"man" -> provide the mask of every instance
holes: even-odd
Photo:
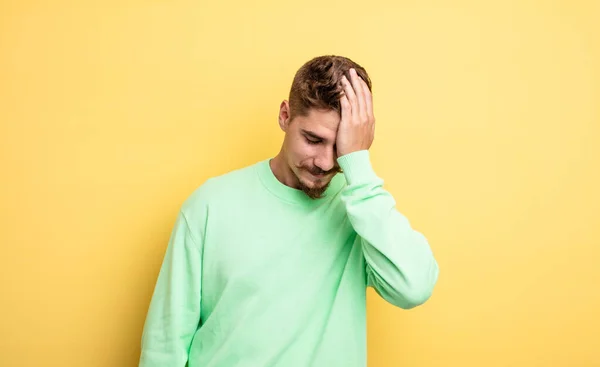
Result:
[[[375,121],[372,103],[371,82],[364,68],[342,56],[323,56],[312,59],[300,68],[294,78],[289,98],[280,104],[279,125],[286,134],[278,156],[207,180],[183,204],[170,239],[151,302],[143,332],[140,367],[205,367],[273,367],[357,367],[366,365],[366,287],[371,286],[388,302],[406,310],[425,302],[430,296],[438,277],[438,266],[425,237],[411,227],[408,220],[396,210],[394,198],[382,187],[383,181],[373,171],[368,150],[373,142]]]

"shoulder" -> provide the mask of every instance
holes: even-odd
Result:
[[[194,190],[183,203],[181,207],[181,211],[186,217],[194,219],[206,215],[206,212],[210,206],[220,205],[231,201],[247,187],[249,187],[250,182],[257,179],[256,172],[256,167],[260,162],[253,164],[227,172],[223,174],[209,178]]]

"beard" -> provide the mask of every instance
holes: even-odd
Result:
[[[311,187],[304,183],[300,177],[297,177],[299,185],[299,189],[301,190],[308,196],[312,199],[317,199],[322,198],[324,193],[330,185],[332,178],[324,184],[319,186],[318,183],[323,181],[317,181],[317,185]],[[335,167],[335,168],[327,173],[327,175],[334,173],[338,173],[342,171],[339,167]],[[323,172],[318,169],[314,169],[304,168],[306,170],[313,173],[318,174]]]
[[[306,185],[300,180],[299,181],[299,189],[300,189],[308,196],[312,199],[317,199],[322,198],[324,193],[328,187],[331,181],[327,182],[326,184],[322,186],[318,186],[310,187]]]

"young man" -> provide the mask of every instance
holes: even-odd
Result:
[[[325,56],[312,59],[300,68],[294,78],[289,98],[280,104],[279,125],[286,134],[278,156],[207,180],[183,204],[171,236],[149,309],[142,338],[140,367],[235,367],[239,366],[260,367],[364,367],[366,363],[366,288],[371,285],[387,302],[407,310],[424,303],[430,296],[438,277],[438,266],[425,237],[411,227],[407,218],[397,211],[394,200],[372,168],[368,150],[373,142],[375,119],[373,113],[370,79],[363,67],[341,56]]]

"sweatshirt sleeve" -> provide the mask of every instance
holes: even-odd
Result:
[[[344,173],[348,184],[342,193],[341,198],[346,208],[349,219],[360,239],[365,260],[368,285],[373,287],[380,296],[393,305],[406,309],[412,308],[424,303],[431,295],[437,281],[439,269],[427,240],[422,234],[412,228],[406,217],[397,211],[395,201],[391,194],[383,188],[383,180],[376,175],[371,165],[369,151],[362,150],[339,157],[338,162]]]
[[[150,303],[142,335],[141,353],[139,367],[162,367],[166,366],[179,367],[186,366],[190,344],[200,322],[201,252],[200,243],[193,236],[184,213],[180,211],[170,238]]]

